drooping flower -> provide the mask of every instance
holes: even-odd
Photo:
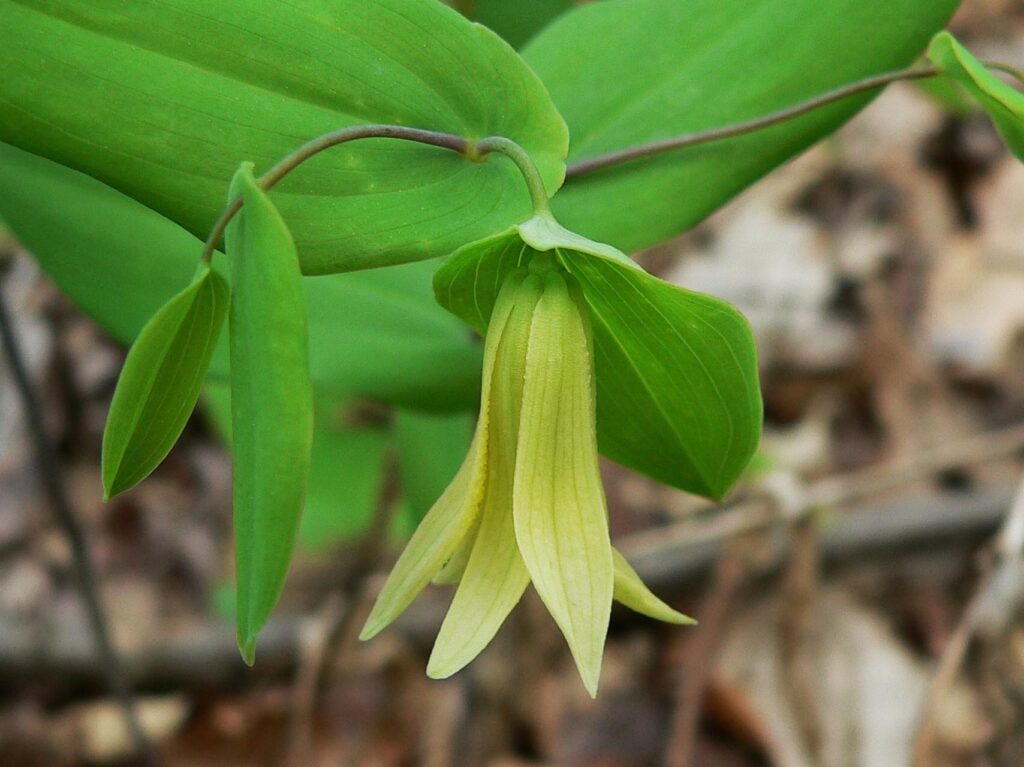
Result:
[[[430,581],[459,584],[428,663],[429,676],[445,678],[465,666],[489,643],[531,582],[564,634],[588,692],[595,696],[613,598],[644,614],[673,623],[692,623],[652,594],[609,540],[606,500],[599,471],[595,408],[594,351],[588,309],[575,279],[549,254],[523,248],[515,268],[504,275],[487,324],[480,414],[472,445],[457,475],[418,528],[390,574],[361,634],[362,639],[373,637],[397,617]]]

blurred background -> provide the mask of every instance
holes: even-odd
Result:
[[[104,505],[98,462],[103,423],[126,350],[74,307],[9,231],[0,235],[0,286],[74,513],[84,529],[112,639],[122,656],[139,720],[163,764],[204,766],[269,765],[666,767],[1024,765],[1024,315],[1024,167],[1007,151],[986,117],[934,86],[898,83],[832,137],[769,176],[689,233],[637,257],[646,268],[669,281],[728,299],[748,315],[759,339],[767,417],[764,443],[747,476],[725,504],[712,505],[606,463],[606,482],[616,543],[657,593],[701,622],[697,627],[668,627],[626,612],[614,612],[599,699],[588,699],[556,627],[531,590],[483,656],[450,681],[430,681],[423,669],[449,594],[438,588],[421,597],[396,627],[366,645],[354,637],[402,540],[451,477],[467,446],[473,419],[398,411],[368,400],[332,400],[320,409],[314,485],[287,591],[248,670],[237,653],[232,626],[230,464],[223,442],[223,401],[214,385],[167,462],[144,484]],[[135,764],[119,700],[108,692],[108,665],[95,650],[67,533],[56,516],[9,363],[0,365],[0,766]],[[979,56],[1024,66],[1024,1],[967,0],[951,27]],[[509,4],[480,2],[477,14],[519,44],[526,38]],[[440,329],[473,360],[477,342],[453,320]]]

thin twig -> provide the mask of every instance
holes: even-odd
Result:
[[[663,763],[664,767],[689,767],[693,762],[694,748],[706,691],[716,653],[727,618],[745,577],[746,568],[740,554],[732,550],[722,555],[718,562],[714,584],[698,614],[698,624],[689,637],[685,661],[676,698],[677,702]]]
[[[27,426],[34,448],[39,472],[57,520],[70,546],[80,593],[84,603],[109,690],[119,700],[138,758],[150,764],[155,759],[151,746],[137,717],[126,670],[112,642],[89,554],[85,533],[71,506],[57,457],[47,435],[40,404],[29,376],[2,290],[0,290],[0,337],[9,366],[24,412]]]
[[[788,695],[807,752],[817,759],[821,758],[822,730],[818,688],[815,683],[819,651],[818,613],[816,609],[818,586],[821,569],[821,529],[813,517],[803,517],[791,526],[792,551],[783,580],[783,610],[781,618],[782,661]]]
[[[950,469],[1013,455],[1024,450],[1024,423],[1000,430],[976,435],[920,452],[907,459],[879,467],[873,467],[820,480],[808,486],[803,497],[787,515],[793,518],[803,516],[823,507],[840,506],[920,480]],[[700,514],[701,520],[687,520],[635,534],[622,544],[624,550],[635,556],[642,556],[648,550],[656,551],[708,537],[719,539],[762,528],[778,521],[772,497],[756,495],[741,503],[733,504],[722,514],[717,514],[719,506],[711,506]],[[700,521],[709,517],[709,522]]]
[[[936,716],[943,701],[947,699],[975,637],[996,642],[1006,630],[1010,621],[1024,603],[1024,480],[1022,480],[1008,513],[993,543],[995,562],[993,569],[983,577],[940,658],[925,700],[914,748],[914,767],[928,767],[932,764],[937,732]]]

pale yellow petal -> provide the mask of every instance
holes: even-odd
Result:
[[[534,585],[566,638],[588,692],[596,695],[613,594],[613,567],[604,494],[599,471],[596,439],[592,357],[587,320],[561,275],[552,272],[545,277],[545,289],[535,314],[528,351],[514,485],[514,516],[517,541]]]
[[[696,620],[675,610],[651,592],[619,550],[613,548],[612,552],[614,565],[614,600],[641,614],[666,622],[681,625],[695,625]]]
[[[515,283],[510,283],[502,292],[495,305],[485,345],[480,414],[473,440],[464,462],[448,487],[421,522],[393,568],[360,634],[361,639],[370,639],[392,622],[412,601],[453,555],[477,519],[486,488],[489,422],[490,418],[491,381],[499,341],[514,304]]]
[[[490,446],[486,499],[483,506],[479,530],[459,586],[436,641],[427,669],[428,676],[438,678],[448,677],[473,660],[491,640],[528,585],[529,577],[517,547],[512,512],[513,481],[527,348],[534,309],[541,295],[542,280],[531,274],[517,291],[517,299],[499,346],[492,384]]]

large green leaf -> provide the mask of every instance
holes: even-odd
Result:
[[[508,231],[463,247],[444,263],[434,278],[438,301],[482,332],[487,326],[497,292],[506,277],[540,253],[551,252],[580,285],[589,309],[593,328],[597,386],[598,441],[601,451],[614,460],[676,487],[707,496],[722,497],[744,471],[760,440],[762,413],[754,339],[746,319],[731,306],[715,298],[682,289],[651,276],[614,248],[587,240],[562,228],[550,216],[540,215]]]
[[[963,87],[975,98],[990,117],[1006,143],[1018,158],[1024,160],[1024,94],[1000,80],[951,35],[944,32],[935,36],[928,48],[928,57],[946,76]]]
[[[257,635],[281,593],[306,495],[312,445],[313,393],[309,373],[306,310],[298,260],[293,241],[280,216],[253,178],[251,164],[243,164],[231,185],[231,199],[241,195],[246,204],[227,230],[226,246],[231,269],[230,340],[235,552],[238,601],[237,625],[239,645],[248,664],[253,662]]]
[[[55,282],[81,308],[121,342],[130,343],[153,315],[195,271],[201,244],[193,235],[137,202],[91,178],[5,144],[0,145],[0,214]],[[377,398],[411,407],[438,410],[471,407],[477,398],[482,354],[461,323],[435,304],[429,284],[433,263],[416,263],[382,270],[304,279],[309,314],[311,370],[316,387]],[[226,336],[213,356],[210,379],[227,381],[228,368]]]
[[[960,0],[674,0],[609,0],[582,6],[557,19],[525,48],[523,55],[545,82],[571,130],[570,163],[641,143],[757,117],[863,77],[910,64],[950,16]],[[554,212],[566,226],[631,253],[686,230],[770,170],[834,130],[866,103],[869,97],[859,97],[755,134],[679,151],[569,180],[553,201]]]
[[[574,5],[574,0],[467,0],[459,5],[470,17],[495,31],[514,47],[519,48],[555,18],[566,11]]]
[[[141,332],[129,352],[113,396],[103,437],[102,474],[105,496],[110,497],[130,488],[146,477],[162,461],[179,437],[196,404],[228,307],[228,289],[225,281],[206,264],[202,264],[194,281],[158,311]]]
[[[254,160],[261,172],[305,141],[345,126],[368,123],[392,123],[453,133],[473,139],[497,133],[515,139],[531,153],[552,192],[562,180],[566,129],[538,78],[498,36],[433,0],[313,0],[230,2],[191,0],[7,0],[0,4],[0,51],[0,139],[85,172],[133,196],[203,237],[224,206],[224,191],[240,160]],[[275,202],[295,233],[304,272],[314,274],[430,258],[509,225],[529,214],[528,196],[515,167],[502,157],[475,164],[445,149],[376,138],[352,143],[321,154],[275,188]]]

